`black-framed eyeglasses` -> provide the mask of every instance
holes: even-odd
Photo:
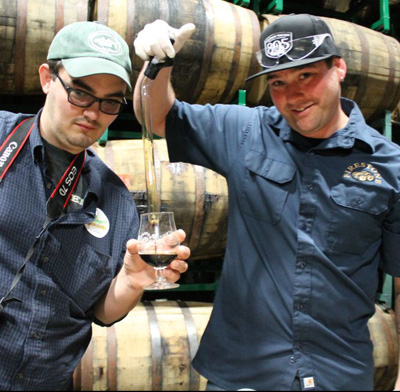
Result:
[[[76,106],[84,108],[90,107],[94,102],[99,102],[99,109],[104,113],[110,115],[118,115],[123,109],[124,105],[128,105],[125,97],[122,97],[123,101],[112,99],[101,99],[96,97],[91,94],[78,89],[67,86],[58,74],[56,74],[57,77],[66,91],[68,96],[68,102]]]

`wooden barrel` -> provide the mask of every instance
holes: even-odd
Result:
[[[316,0],[321,3],[324,8],[340,12],[344,12],[348,11],[351,0]]]
[[[74,390],[95,391],[103,390],[118,391],[159,391],[163,390],[188,391],[205,390],[206,380],[197,373],[191,366],[191,362],[197,350],[199,342],[210,316],[213,304],[200,302],[166,301],[148,301],[141,303],[128,314],[126,318],[112,326],[105,328],[94,325],[92,338],[89,347],[74,373]]]
[[[191,362],[210,316],[212,309],[212,303],[172,301],[154,301],[139,304],[125,319],[111,327],[104,328],[94,325],[92,340],[84,356],[74,373],[74,390],[126,390],[135,391],[154,390],[205,390],[206,380],[191,367]],[[376,311],[373,317],[369,320],[368,325],[374,347],[373,353],[375,366],[374,390],[381,391],[393,390],[397,372],[398,356],[398,345],[394,311],[384,311],[376,304]]]
[[[374,345],[374,351],[373,351],[375,371],[374,378],[374,390],[379,391],[386,391],[393,390],[397,375],[398,359],[398,337],[394,312],[391,310],[384,311],[380,306],[376,305],[375,306],[376,313],[370,319],[368,324],[372,341]]]
[[[42,94],[38,72],[39,67],[46,59],[49,46],[56,33],[65,25],[78,21],[84,21],[89,19],[93,2],[89,0],[0,0],[0,90],[1,94]]]
[[[312,10],[316,15],[327,16],[350,21],[364,26],[369,27],[380,19],[382,15],[381,14],[382,0],[369,1],[359,0],[307,0],[307,9]],[[296,4],[289,4],[290,12],[299,13],[304,12],[304,5],[297,1]],[[395,10],[394,7],[400,3],[400,0],[388,0],[389,9],[388,16],[392,15]]]
[[[193,22],[197,28],[195,32],[176,57],[172,76],[176,94],[179,99],[192,103],[230,103],[235,99],[238,89],[243,88],[246,78],[255,72],[257,66],[254,53],[257,49],[260,32],[258,17],[253,11],[222,0],[105,0],[97,0],[97,18],[99,22],[105,24],[114,29],[122,35],[130,46],[133,54],[133,38],[145,25],[159,18],[168,22],[171,26],[178,28],[189,22]],[[134,84],[143,63],[137,56],[133,55]]]
[[[370,26],[375,23],[383,16],[381,13],[382,4],[382,0],[380,1],[373,1],[365,2],[364,8],[362,8],[356,13],[354,21],[359,24],[366,26]],[[395,11],[395,6],[398,7],[400,0],[389,0],[388,3],[389,7],[388,10],[388,14],[384,16],[389,18],[393,15],[392,11]],[[349,7],[351,11],[353,4],[358,0],[351,0]]]
[[[392,121],[399,123],[400,123],[400,101],[394,110],[393,109],[392,116]]]
[[[337,45],[340,49],[347,64],[347,74],[342,87],[342,95],[357,102],[367,121],[372,121],[381,117],[385,110],[393,111],[400,99],[400,43],[394,38],[368,28],[346,21],[323,17],[329,26],[331,30]],[[260,78],[265,80],[260,84],[257,92],[249,95],[248,99],[250,107],[259,104],[270,105],[271,103],[265,78]],[[280,16],[264,15],[261,25],[261,31]]]
[[[227,228],[228,191],[225,178],[213,171],[204,168],[200,166],[183,163],[173,163],[169,161],[167,148],[165,139],[154,140],[155,169],[157,178],[157,187],[161,200],[161,209],[174,211],[177,227],[185,230],[187,236],[185,244],[191,248],[191,255],[190,260],[207,259],[222,257],[225,251]],[[143,140],[115,140],[107,142],[105,147],[95,145],[95,150],[103,161],[115,172],[121,177],[133,195],[139,212],[147,212],[147,197],[145,175]]]

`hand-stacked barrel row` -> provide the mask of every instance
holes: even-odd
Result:
[[[0,88],[3,94],[41,94],[37,73],[38,66],[44,61],[49,44],[57,31],[64,25],[81,20],[96,20],[111,27],[121,34],[131,46],[135,79],[142,65],[141,60],[134,54],[132,44],[134,37],[146,24],[158,18],[166,20],[170,25],[178,27],[189,22],[196,23],[197,30],[177,58],[173,73],[175,90],[178,98],[193,103],[229,103],[236,100],[239,88],[246,90],[246,104],[250,106],[261,104],[270,105],[270,100],[264,77],[246,83],[245,79],[256,72],[259,67],[254,54],[259,48],[259,33],[278,16],[270,15],[257,16],[255,12],[222,0],[205,0],[201,2],[194,0],[95,0],[72,0],[54,1],[41,2],[37,0],[28,0],[24,2],[12,2],[0,0],[1,22],[0,31],[3,56],[0,60]],[[394,111],[400,100],[400,44],[395,38],[347,21],[325,17],[348,65],[347,77],[343,84],[343,96],[356,100],[368,122],[380,118],[385,110]]]

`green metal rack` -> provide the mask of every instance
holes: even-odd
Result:
[[[377,30],[385,34],[391,34],[390,7],[389,0],[362,0],[346,12],[341,12],[314,6],[301,4],[298,1],[288,0],[232,0],[234,4],[248,8],[252,8],[255,13],[259,15],[268,13],[273,14],[281,14],[285,12],[304,12],[305,7],[308,13],[324,16],[329,16],[335,18],[352,21],[357,23],[357,14],[366,7],[371,5],[375,1],[379,1],[380,7],[380,18],[369,27],[372,29]]]

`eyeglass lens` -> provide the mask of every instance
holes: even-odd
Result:
[[[123,106],[123,102],[120,102],[115,100],[103,99],[99,99],[89,94],[79,90],[70,88],[69,95],[69,99],[71,103],[81,107],[88,107],[92,105],[96,101],[100,101],[100,110],[107,114],[118,114],[121,110]]]
[[[68,87],[58,74],[55,74],[60,81],[64,88],[67,92],[68,96],[68,101],[74,105],[85,108],[90,107],[94,102],[99,101],[99,108],[103,113],[113,115],[119,114],[126,102],[120,102],[116,100],[110,99],[100,99],[90,94],[78,89]]]

